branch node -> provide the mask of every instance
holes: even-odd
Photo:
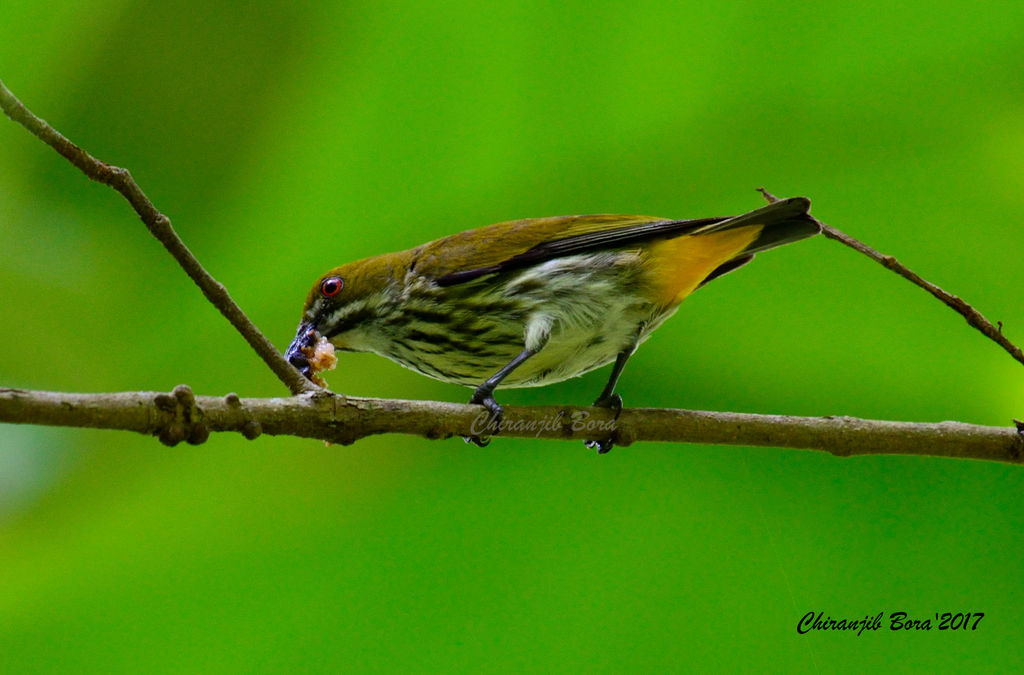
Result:
[[[154,405],[160,410],[167,412],[173,412],[176,407],[175,398],[165,393],[159,393],[154,398]]]
[[[132,177],[127,169],[113,165],[97,160],[103,174],[103,182],[113,187],[124,187],[132,182]]]
[[[173,395],[183,406],[190,407],[195,404],[195,396],[190,387],[184,384],[178,384],[172,391]]]
[[[352,445],[358,440],[364,436],[349,429],[346,425],[330,424],[331,428],[331,432],[330,437],[325,439],[325,442],[329,444],[338,444],[344,446],[348,446]]]
[[[424,432],[423,437],[428,440],[443,440],[452,437],[452,434],[435,427],[431,427]]]
[[[240,408],[242,405],[240,398],[235,392],[231,392],[225,396],[225,401],[228,406],[234,408]]]
[[[210,428],[204,421],[203,410],[197,405],[195,395],[189,386],[182,384],[176,386],[170,395],[163,393],[155,395],[153,399],[155,407],[168,414],[168,419],[163,425],[157,428],[156,433],[161,443],[172,447],[183,441],[196,445],[206,442],[210,434]]]
[[[327,400],[334,400],[336,409],[340,405],[355,405],[358,407],[359,403],[354,404],[347,401],[345,395],[336,394],[328,389],[314,385],[316,389],[308,390],[303,394],[309,397],[310,401],[315,403]]]
[[[249,440],[254,440],[262,434],[262,426],[258,421],[252,420],[248,420],[241,426],[241,432],[244,437]]]
[[[160,442],[169,447],[173,447],[185,439],[184,426],[179,422],[173,422],[161,430],[158,435]]]
[[[204,422],[196,422],[191,427],[187,441],[190,445],[199,445],[205,442],[208,438],[210,434],[210,429]]]

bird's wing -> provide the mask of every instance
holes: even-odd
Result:
[[[668,238],[689,234],[702,234],[749,225],[770,225],[805,216],[810,203],[801,197],[779,201],[757,210],[731,218],[708,218],[692,220],[673,220],[644,216],[608,215],[570,216],[513,221],[485,227],[450,236],[422,246],[413,252],[415,271],[442,285],[455,285],[487,275],[518,269],[560,257],[628,246],[660,238]],[[769,245],[777,245],[785,242],[773,240]],[[769,246],[758,246],[757,251]]]
[[[529,219],[501,223],[454,235],[425,245],[414,253],[415,271],[443,285],[454,285],[486,275],[524,267],[562,256],[586,252],[642,240],[656,233],[679,228],[685,223],[694,229],[709,224],[713,219],[694,221],[674,221],[646,216],[613,215],[603,214]]]

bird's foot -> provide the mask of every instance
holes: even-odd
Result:
[[[614,416],[613,420],[617,420],[623,408],[623,402],[621,396],[617,393],[613,393],[599,398],[594,402],[594,407],[601,407],[610,409],[614,411]],[[585,447],[592,450],[596,450],[598,454],[604,454],[609,452],[615,444],[613,439],[610,435],[609,438],[597,441],[593,440],[584,441]]]
[[[490,413],[485,421],[481,426],[474,422],[474,430],[479,426],[486,430],[491,430],[493,435],[497,434],[500,429],[503,413],[503,408],[494,398],[492,389],[480,387],[475,392],[468,403],[472,404],[481,405]],[[470,436],[464,436],[463,440],[468,443],[472,443],[480,447],[486,447],[490,442],[492,436],[488,435],[483,436],[475,434]]]

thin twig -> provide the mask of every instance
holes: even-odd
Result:
[[[863,254],[928,292],[958,313],[973,327],[998,344],[1020,363],[1024,364],[1024,352],[1002,334],[1002,322],[998,322],[998,327],[994,325],[972,306],[961,298],[945,291],[936,285],[924,279],[891,256],[883,254],[869,246],[833,227],[815,219],[821,227],[824,236],[839,242]],[[776,197],[762,187],[758,189],[769,203],[777,201]]]
[[[216,307],[243,336],[249,344],[293,394],[314,390],[315,386],[286,361],[274,346],[248,318],[222,285],[207,272],[175,232],[169,219],[153,205],[126,169],[114,166],[97,159],[65,137],[25,107],[0,80],[0,105],[7,116],[24,127],[67,159],[91,179],[111,187],[127,200],[149,230],[163,245],[200,289],[206,298]]]
[[[369,435],[385,433],[413,434],[433,439],[482,433],[489,415],[478,406],[435,402],[344,397],[324,392],[286,398],[242,399],[232,393],[224,397],[194,396],[187,386],[177,386],[172,393],[130,392],[111,394],[74,394],[0,388],[0,421],[78,427],[129,430],[156,436],[170,446],[184,440],[198,445],[212,432],[238,432],[251,439],[263,433],[313,438],[348,444]],[[525,407],[507,406],[501,436],[571,440],[614,438],[621,447],[637,441],[654,441],[791,448],[823,451],[842,457],[861,455],[916,455],[993,461],[1020,464],[1024,455],[1024,437],[1018,429],[945,422],[928,424],[869,420],[846,417],[803,417],[656,409],[624,409],[617,420],[607,408]]]

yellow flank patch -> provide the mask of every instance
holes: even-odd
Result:
[[[758,237],[762,229],[762,225],[752,225],[709,234],[683,236],[662,241],[651,245],[647,252],[648,258],[647,265],[659,303],[665,306],[672,306],[681,302],[714,270],[740,253]]]

